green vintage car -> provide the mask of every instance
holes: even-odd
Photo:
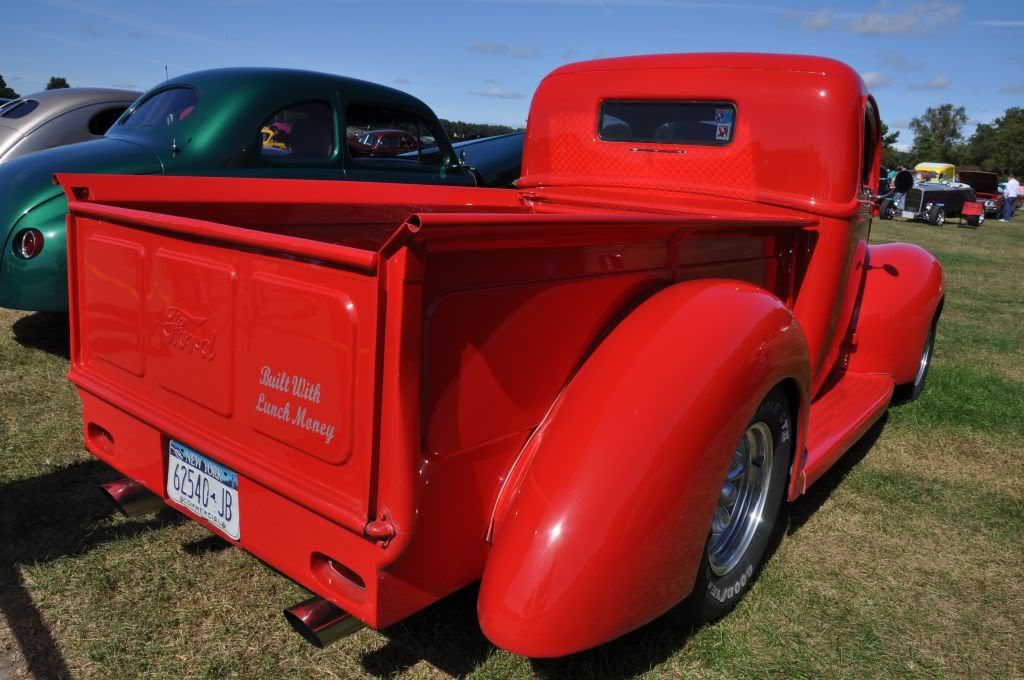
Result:
[[[66,199],[51,177],[58,172],[77,172],[278,177],[465,185],[476,185],[481,174],[460,161],[432,109],[416,98],[391,88],[340,76],[295,70],[246,68],[203,71],[168,80],[143,95],[120,117],[103,138],[34,153],[0,167],[0,307],[44,311],[67,310],[65,226]],[[391,155],[376,154],[357,140],[378,130],[402,130],[407,145]],[[518,156],[507,161],[519,165]]]

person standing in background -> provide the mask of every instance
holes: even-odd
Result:
[[[1020,185],[1016,178],[1011,173],[1005,185],[1004,194],[1003,216],[999,221],[1006,222],[1012,218],[1014,206],[1020,191]]]

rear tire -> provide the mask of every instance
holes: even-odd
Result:
[[[928,215],[928,223],[934,226],[942,226],[945,221],[945,211],[943,207],[939,206],[933,206]]]
[[[760,567],[774,530],[780,507],[786,491],[793,446],[791,405],[782,386],[776,386],[765,396],[747,427],[734,455],[720,494],[693,591],[680,607],[680,613],[692,623],[707,623],[722,617],[734,608],[741,597],[750,587]]]
[[[886,198],[881,201],[879,205],[879,217],[883,220],[890,220],[893,218],[892,199]]]

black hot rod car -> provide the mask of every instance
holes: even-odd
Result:
[[[977,199],[975,190],[971,186],[955,181],[955,167],[945,164],[919,164],[915,169],[917,177],[909,171],[901,171],[894,179],[891,195],[884,198],[879,202],[879,215],[883,220],[898,217],[915,220],[924,220],[935,226],[941,226],[948,217],[956,217],[962,213],[969,226],[979,226],[984,220],[984,211],[973,211],[969,214],[963,210],[966,203],[975,203]],[[935,172],[932,168],[941,168],[943,172]]]

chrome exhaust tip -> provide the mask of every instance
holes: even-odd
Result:
[[[101,490],[121,513],[127,517],[135,517],[156,512],[165,506],[162,499],[138,482],[129,478],[122,479],[100,485]]]
[[[284,616],[293,629],[308,642],[318,648],[323,648],[363,628],[366,624],[323,598],[315,596],[284,610]]]

